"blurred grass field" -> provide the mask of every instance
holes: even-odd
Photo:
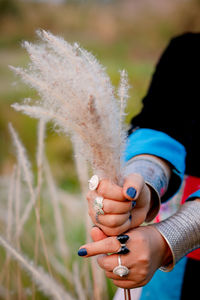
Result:
[[[7,65],[24,66],[30,61],[21,44],[23,40],[36,41],[35,31],[40,28],[50,31],[65,38],[68,42],[78,42],[83,47],[94,54],[101,63],[105,66],[114,86],[118,86],[119,78],[119,70],[124,69],[128,72],[130,88],[130,97],[128,102],[126,122],[128,127],[129,120],[140,111],[142,107],[141,101],[147,91],[157,60],[165,47],[173,36],[189,31],[200,31],[200,0],[194,0],[147,0],[85,1],[71,0],[59,5],[52,4],[48,1],[39,3],[35,1],[0,0],[0,142],[0,179],[9,177],[13,166],[16,160],[10,135],[8,129],[8,123],[12,122],[27,150],[28,155],[33,165],[35,173],[37,172],[36,160],[37,140],[37,122],[32,119],[13,110],[10,105],[15,102],[20,102],[23,98],[32,97],[37,98],[37,94],[19,81],[9,69]],[[50,163],[53,175],[59,188],[65,191],[76,195],[80,192],[80,188],[75,168],[72,147],[69,139],[54,132],[49,123],[45,140],[46,144],[46,154]],[[70,268],[76,257],[76,250],[85,240],[85,232],[82,223],[83,214],[79,216],[73,213],[67,219],[63,208],[62,214],[64,220],[66,219],[66,238],[71,254]],[[53,219],[52,207],[46,203],[46,199],[41,200],[41,219],[42,227],[47,234],[47,244],[52,254],[54,252],[55,242],[54,224],[50,224],[45,221]],[[31,243],[35,236],[35,217],[33,213],[28,221],[26,228],[28,233],[23,238],[21,244],[22,250],[30,256],[34,257],[34,249],[30,247]],[[30,288],[30,280],[22,274],[24,286]],[[110,283],[108,287],[110,300],[115,289]],[[38,292],[35,299],[47,299]],[[6,254],[1,250],[1,266]],[[2,200],[4,191],[1,181],[1,188],[0,192]],[[44,257],[40,256],[39,263],[44,264]],[[63,283],[63,278],[55,275],[57,280]],[[67,229],[73,227],[73,231]]]
[[[36,41],[35,30],[42,28],[62,36],[69,42],[78,42],[84,47],[93,53],[106,68],[114,85],[118,85],[119,77],[119,70],[123,68],[127,70],[131,87],[127,111],[127,124],[131,118],[141,110],[141,99],[146,93],[155,64],[159,56],[171,37],[186,31],[198,31],[200,27],[200,1],[180,1],[176,0],[170,1],[155,1],[151,0],[135,1],[79,1],[66,1],[66,4],[56,5],[45,3],[35,3],[34,1],[0,0],[0,130],[1,145],[0,150],[0,174],[9,174],[14,158],[7,128],[8,122],[12,122],[14,126],[18,131],[30,154],[30,159],[34,160],[35,150],[34,146],[36,137],[35,121],[14,111],[10,107],[10,103],[19,102],[25,97],[36,96],[34,92],[23,85],[17,80],[9,69],[7,65],[22,66],[28,63],[28,57],[21,45],[22,40]],[[73,163],[73,157],[70,144],[66,138],[59,136],[52,132],[49,125],[49,133],[46,140],[49,158],[59,185],[73,191],[78,189],[77,181]]]

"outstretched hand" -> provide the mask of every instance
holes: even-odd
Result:
[[[87,195],[88,205],[89,214],[94,224],[101,228],[107,236],[115,236],[120,234],[130,229],[138,226],[142,224],[145,220],[150,208],[151,204],[151,191],[149,187],[145,184],[142,176],[138,174],[132,174],[125,178],[123,188],[113,183],[106,179],[101,180],[99,185],[96,191],[89,191]],[[94,201],[97,196],[103,197],[103,207],[104,215],[97,214],[94,208]]]
[[[165,241],[157,230],[152,226],[143,226],[131,230],[126,233],[129,237],[129,239],[126,244],[130,252],[121,256],[122,265],[126,266],[129,270],[129,274],[121,278],[113,273],[113,269],[118,265],[118,257],[117,253],[120,247],[120,244],[116,237],[107,237],[99,228],[95,227],[91,230],[91,235],[94,241],[94,242],[82,246],[79,250],[78,254],[81,256],[88,257],[96,255],[99,255],[97,259],[100,267],[104,270],[107,277],[113,280],[113,283],[120,288],[134,288],[142,286],[148,283],[157,269],[165,262],[169,254],[169,250]]]

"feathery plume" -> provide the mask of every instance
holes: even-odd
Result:
[[[67,300],[74,300],[72,296],[68,293],[60,286],[50,277],[44,271],[40,266],[40,268],[36,267],[33,263],[26,258],[18,251],[14,248],[1,236],[0,237],[0,243],[9,254],[25,269],[32,278],[37,285],[40,290],[46,295],[50,297],[51,299],[60,300],[66,299]]]
[[[61,213],[59,205],[60,204],[58,198],[56,188],[51,171],[47,161],[46,159],[45,162],[44,167],[46,179],[50,194],[51,201],[53,206],[54,217],[56,228],[56,232],[57,234],[59,251],[62,258],[64,259],[68,256],[69,252],[67,246],[65,238],[64,229],[64,225],[63,225]]]
[[[14,192],[15,182],[16,170],[16,166],[14,166],[13,171],[11,175],[10,182],[8,198],[8,205],[7,212],[8,210],[7,221],[6,236],[8,241],[12,240],[11,239],[12,228],[13,222],[13,214]]]
[[[30,196],[30,200],[25,209],[20,221],[18,225],[17,232],[18,238],[20,235],[24,225],[28,219],[30,213],[35,203],[35,194],[32,183],[33,181],[33,176],[31,170],[30,163],[27,157],[26,151],[19,138],[11,123],[9,125],[9,129],[13,139],[14,144],[16,148],[17,152],[18,161],[23,171],[24,177],[25,182],[26,182],[29,189]]]
[[[15,225],[16,229],[18,228],[19,224],[20,217],[21,205],[21,199],[22,195],[21,190],[21,184],[20,180],[21,174],[21,169],[19,163],[17,166],[16,184],[16,192],[15,196],[16,194],[15,201]],[[19,244],[19,239],[17,239],[17,243],[19,246],[20,242]]]
[[[61,38],[55,36],[49,32],[42,30],[37,32],[42,41],[38,45],[25,42],[23,45],[27,50],[30,56],[31,61],[26,69],[10,67],[13,71],[21,77],[23,81],[36,90],[40,96],[40,100],[33,106],[28,104],[24,105],[15,104],[13,107],[35,118],[41,118],[48,121],[50,120],[66,134],[75,135],[81,140],[79,150],[81,154],[85,156],[90,163],[94,172],[102,178],[108,178],[113,181],[122,184],[122,159],[125,141],[125,136],[121,124],[121,118],[120,105],[115,96],[115,91],[105,70],[93,55],[82,48],[76,42],[73,46]],[[127,85],[123,84],[124,99],[127,99]]]
[[[16,148],[18,161],[22,168],[24,175],[24,179],[27,184],[29,188],[29,192],[30,190],[32,194],[33,193],[33,189],[32,185],[33,181],[33,177],[29,160],[28,159],[26,152],[26,150],[22,144],[19,138],[17,133],[14,129],[11,123],[8,124],[11,135],[13,139],[13,142]]]
[[[128,81],[128,75],[126,71],[125,70],[121,70],[123,71],[120,71],[120,81],[118,91],[118,95],[120,102],[120,110],[121,122],[119,123],[123,124],[125,115],[125,110],[127,103],[127,101],[129,97],[128,92],[129,88]]]

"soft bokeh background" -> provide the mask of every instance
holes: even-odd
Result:
[[[42,28],[62,36],[67,40],[72,42],[77,41],[94,54],[107,69],[114,85],[118,84],[120,69],[125,68],[128,72],[131,87],[128,108],[127,123],[141,108],[141,100],[146,91],[156,62],[160,54],[172,36],[188,31],[200,31],[200,0],[143,0],[139,1],[133,0],[110,1],[102,0],[97,1],[91,0],[36,1],[0,0],[0,138],[1,142],[0,153],[0,174],[9,173],[13,160],[12,150],[7,125],[10,120],[21,136],[33,160],[35,154],[36,122],[10,108],[10,103],[19,102],[25,97],[33,96],[34,92],[19,83],[15,84],[16,79],[7,65],[22,66],[27,63],[28,57],[20,45],[23,40],[36,41],[35,29]],[[50,127],[47,139],[48,156],[52,164],[55,176],[60,185],[71,190],[76,190],[78,186],[73,165],[73,158],[70,145],[66,139],[53,133]]]
[[[36,144],[37,136],[37,122],[13,110],[9,105],[15,102],[19,102],[25,97],[37,97],[36,93],[21,83],[9,69],[7,65],[21,66],[26,65],[29,59],[21,45],[23,40],[36,41],[35,31],[40,28],[61,36],[70,42],[78,42],[82,46],[93,53],[106,68],[111,78],[113,85],[117,86],[119,79],[119,70],[126,69],[129,76],[129,82],[131,86],[126,119],[127,125],[133,115],[137,114],[142,107],[141,101],[147,90],[156,63],[163,50],[173,36],[189,31],[195,32],[200,31],[200,0],[194,0],[104,0],[79,0],[36,1],[26,0],[0,0],[0,143],[0,177],[9,176],[16,160],[8,128],[8,123],[12,122],[27,150],[30,159],[35,169]],[[80,192],[80,188],[76,173],[71,143],[67,138],[54,133],[49,124],[46,136],[46,153],[51,166],[54,177],[58,186],[67,192],[76,194]],[[84,229],[79,227],[77,218],[72,231],[67,231],[66,237],[70,243],[71,249],[77,249],[84,240]],[[33,253],[31,248],[32,230],[33,219],[31,219],[28,226],[29,234],[23,242],[23,250],[31,257]],[[52,213],[45,203],[42,207],[42,211],[49,219]],[[48,230],[48,224],[44,221],[43,227]],[[110,286],[110,300],[114,290]],[[39,293],[35,299],[42,299]],[[54,238],[50,235],[49,240]]]

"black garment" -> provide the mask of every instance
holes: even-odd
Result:
[[[172,39],[168,46],[161,57],[157,65],[147,94],[143,100],[143,108],[140,114],[133,118],[131,122],[132,126],[130,131],[137,127],[144,128],[149,128],[165,132],[172,137],[180,142],[185,146],[187,154],[186,161],[186,173],[195,176],[200,177],[200,108],[200,37],[200,33],[187,33]]]
[[[190,299],[193,300],[198,299],[200,298],[199,293],[199,279],[200,261],[188,258],[185,269],[183,281],[181,295],[181,299],[179,300],[186,300]]]

